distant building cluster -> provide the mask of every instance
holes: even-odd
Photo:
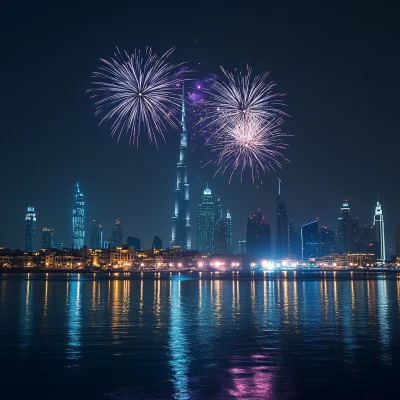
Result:
[[[63,243],[57,241],[54,228],[44,227],[41,232],[40,251],[36,239],[36,230],[37,218],[35,208],[29,205],[25,217],[25,230],[24,253],[19,250],[2,250],[3,265],[35,265],[56,267],[85,266],[108,266],[158,268],[183,266],[201,268],[215,268],[218,262],[218,268],[235,268],[239,265],[272,266],[301,265],[305,263],[321,266],[367,266],[386,263],[385,227],[382,206],[378,200],[370,224],[360,226],[359,220],[352,215],[349,203],[345,201],[340,209],[336,227],[332,228],[321,224],[317,219],[303,225],[297,230],[289,216],[287,205],[281,191],[281,179],[278,187],[276,217],[276,231],[275,254],[272,247],[271,228],[260,209],[248,217],[246,239],[238,241],[235,250],[233,245],[232,216],[228,209],[223,207],[219,197],[214,197],[208,184],[197,206],[197,246],[192,246],[191,215],[188,176],[187,170],[188,148],[188,136],[186,125],[185,104],[182,100],[182,124],[176,186],[174,190],[174,209],[172,214],[171,235],[168,248],[164,247],[162,238],[157,235],[154,236],[151,249],[142,251],[140,238],[125,235],[121,222],[117,219],[109,236],[105,237],[102,224],[96,219],[92,221],[87,235],[86,207],[84,194],[77,183],[72,214],[72,241],[70,249],[65,249]],[[392,259],[396,263],[400,258],[400,223],[395,232],[396,256]]]

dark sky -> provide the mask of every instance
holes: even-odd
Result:
[[[335,229],[341,201],[348,198],[353,216],[358,216],[362,225],[372,223],[375,203],[379,195],[383,207],[388,245],[393,247],[395,224],[400,223],[399,144],[398,116],[399,112],[400,70],[398,12],[394,2],[347,2],[342,6],[337,2],[321,6],[324,2],[261,1],[241,7],[233,7],[231,2],[163,2],[111,1],[92,2],[17,2],[15,6],[3,6],[1,14],[2,81],[1,112],[1,155],[2,177],[0,208],[0,245],[15,248],[18,241],[23,243],[24,215],[29,202],[37,208],[38,230],[45,226],[54,227],[59,241],[71,246],[71,216],[75,183],[79,182],[86,197],[88,222],[95,217],[104,225],[107,239],[114,220],[119,218],[124,227],[124,233],[140,237],[145,248],[150,246],[153,235],[158,233],[166,244],[169,240],[179,135],[172,133],[158,151],[143,140],[138,151],[123,140],[119,143],[109,137],[109,126],[98,127],[92,102],[84,92],[90,85],[90,74],[99,67],[99,58],[109,58],[117,47],[130,51],[150,45],[157,53],[176,46],[173,61],[202,62],[201,73],[217,72],[219,66],[244,69],[248,62],[257,74],[268,69],[280,92],[285,92],[291,118],[286,127],[294,136],[288,140],[290,147],[286,153],[291,162],[286,164],[281,175],[289,212],[297,226],[318,217]],[[227,175],[213,179],[214,167],[200,168],[201,149],[197,147],[195,153],[190,153],[189,176],[191,186],[192,224],[195,240],[196,204],[208,180],[213,191],[232,212],[235,242],[245,238],[246,217],[260,207],[275,231],[276,176],[267,175],[261,188],[235,180],[229,185]]]

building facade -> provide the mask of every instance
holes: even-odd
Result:
[[[41,249],[54,249],[56,248],[55,235],[54,229],[45,227],[42,230],[41,245]]]
[[[314,221],[309,223],[302,226],[301,229],[302,256],[302,260],[306,260],[312,258],[317,258],[319,254],[319,236],[318,221]]]
[[[131,236],[127,236],[127,240],[126,241],[129,247],[134,247],[135,251],[141,251],[141,240],[138,238]]]
[[[281,193],[281,181],[278,177],[279,182],[277,200],[277,219],[276,242],[276,259],[284,259],[290,257],[290,238],[289,221],[288,214],[285,201]]]
[[[153,239],[152,248],[158,250],[164,249],[163,248],[163,243],[161,238],[157,235],[155,235]]]
[[[34,207],[29,206],[26,213],[25,218],[25,231],[24,250],[27,252],[31,252],[36,250],[36,213]]]
[[[110,241],[110,248],[120,247],[124,244],[123,241],[123,228],[119,220],[116,220],[116,221],[112,229],[112,231]]]
[[[266,223],[262,214],[260,210],[257,210],[256,213],[248,218],[247,226],[246,245],[246,254],[256,257],[265,258],[271,258],[271,241],[270,226]]]
[[[80,189],[79,185],[77,182],[75,200],[75,204],[73,209],[72,226],[73,230],[72,241],[72,248],[77,250],[81,249],[85,244],[85,205],[84,196]]]
[[[185,101],[184,98],[184,90],[183,88],[182,97],[182,131],[180,141],[180,151],[179,160],[177,164],[177,182],[174,194],[175,199],[174,212],[172,219],[172,232],[170,244],[170,247],[176,246],[180,246],[183,251],[187,250],[191,250],[191,235],[190,214],[189,191],[189,187],[187,169],[187,148],[188,138],[186,126]]]
[[[204,190],[203,195],[198,203],[197,214],[197,250],[211,254],[215,253],[214,252],[215,231],[217,214],[216,209],[216,204],[212,195],[211,190],[207,184],[207,188]]]
[[[386,260],[385,241],[384,222],[382,208],[379,200],[375,208],[374,221],[373,223],[375,228],[375,241],[378,246],[378,252],[376,255],[378,260],[384,261]]]
[[[336,245],[335,242],[335,233],[326,226],[321,226],[319,229],[319,257],[322,257],[330,254],[334,254]]]
[[[350,209],[349,205],[346,200],[340,210],[340,217],[338,218],[337,233],[337,249],[338,253],[345,253],[350,252],[350,238],[351,224]]]
[[[101,224],[96,220],[93,220],[91,225],[90,232],[90,248],[93,249],[102,249],[103,247],[103,228]]]

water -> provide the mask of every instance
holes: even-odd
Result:
[[[143,279],[121,275],[67,274],[0,274],[0,382],[3,398],[24,399],[138,399],[157,398],[196,399],[253,399],[400,398],[400,276],[394,275],[359,279],[352,276],[315,275],[307,278],[289,273],[278,277],[223,275],[204,278],[162,275],[160,280],[151,273]]]

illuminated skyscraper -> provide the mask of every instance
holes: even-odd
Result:
[[[290,234],[288,214],[285,202],[283,197],[281,194],[281,181],[278,177],[278,183],[277,208],[277,215],[276,248],[276,259],[283,259],[289,257],[290,253]]]
[[[338,219],[337,232],[337,251],[340,253],[348,253],[350,250],[350,236],[351,226],[350,209],[349,205],[347,201],[345,201],[341,209],[341,213]]]
[[[34,209],[34,207],[29,206],[25,217],[25,235],[24,250],[27,252],[31,252],[36,250],[36,213]]]
[[[270,227],[265,221],[260,210],[258,210],[254,215],[249,217],[247,223],[246,250],[247,254],[255,257],[264,258],[271,258],[271,242]]]
[[[335,251],[335,233],[326,226],[321,226],[319,229],[319,252],[318,257],[322,257],[326,255],[333,254]]]
[[[400,257],[400,224],[397,224],[396,227],[396,234],[395,238],[396,246],[396,256]]]
[[[78,182],[77,185],[77,189],[75,197],[75,204],[73,210],[72,227],[73,225],[72,248],[75,249],[81,249],[85,244],[85,205],[83,193],[80,190]]]
[[[102,249],[103,247],[103,229],[101,224],[99,224],[97,220],[93,220],[91,225],[90,232],[90,248],[93,249]]]
[[[245,240],[242,240],[238,241],[238,254],[246,254],[246,242]]]
[[[319,238],[318,221],[313,221],[313,222],[306,224],[301,227],[302,256],[302,261],[310,258],[314,258],[318,257],[319,251]]]
[[[378,250],[377,259],[382,261],[386,261],[385,245],[384,222],[382,208],[380,203],[378,200],[375,210],[374,218],[375,236],[375,241],[377,242],[378,246]]]
[[[41,245],[41,249],[52,249],[56,248],[55,238],[54,229],[46,227],[42,229]]]
[[[123,229],[121,224],[117,219],[112,230],[110,241],[110,248],[121,247],[123,244]]]
[[[197,214],[197,250],[211,254],[215,253],[214,252],[214,245],[216,222],[216,204],[212,195],[211,190],[208,186],[204,191],[201,199],[198,203]],[[219,221],[219,215],[218,218]]]
[[[153,239],[152,248],[158,250],[159,250],[163,249],[163,245],[162,240],[158,235],[155,235]]]
[[[228,209],[226,216],[227,234],[227,254],[233,254],[233,247],[232,228],[232,218],[230,213]]]
[[[177,164],[177,184],[174,194],[175,199],[174,214],[172,218],[172,232],[170,244],[170,247],[176,246],[180,246],[182,250],[191,250],[191,234],[190,217],[189,194],[189,184],[187,180],[187,137],[186,120],[184,94],[184,88],[182,94],[182,131],[180,141],[180,152],[179,161]]]

